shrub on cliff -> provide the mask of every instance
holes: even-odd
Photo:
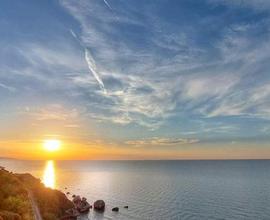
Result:
[[[22,219],[20,215],[16,213],[8,211],[0,211],[0,220],[20,220]]]
[[[27,220],[32,220],[33,218],[31,205],[29,200],[27,191],[22,183],[12,174],[6,171],[2,170],[0,172],[0,216],[5,220],[20,220],[18,219]]]
[[[0,220],[33,220],[33,216],[31,204],[28,193],[28,190],[32,192],[40,210],[43,220],[57,220],[66,213],[64,212],[73,206],[72,202],[67,199],[64,193],[44,187],[40,180],[35,178],[29,174],[13,174],[3,170],[0,170]]]
[[[59,191],[44,187],[44,186],[40,181],[29,174],[21,174],[17,175],[18,179],[24,183],[33,193],[40,210],[42,216],[44,220],[54,220],[58,219],[65,214],[65,211],[73,207],[73,205],[71,201],[67,199],[65,194]]]

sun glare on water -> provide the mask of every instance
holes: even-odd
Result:
[[[46,187],[53,188],[54,190],[55,186],[55,172],[54,161],[50,160],[51,161],[47,161],[46,165],[44,170],[43,177],[42,181]]]
[[[52,152],[57,151],[59,150],[61,145],[61,141],[57,140],[45,140],[43,143],[44,149],[47,151]]]

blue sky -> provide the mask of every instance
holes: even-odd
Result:
[[[270,62],[270,3],[266,0],[146,0],[50,0],[46,1],[36,0],[16,1],[2,0],[0,10],[0,100],[1,140],[19,139],[16,133],[33,138],[35,134],[24,132],[22,128],[33,129],[40,135],[62,135],[90,141],[103,141],[108,145],[112,144],[126,148],[141,147],[155,150],[155,146],[160,149],[168,149],[169,144],[176,151],[186,147],[198,148],[206,146],[216,147],[229,145],[244,146],[252,143],[255,148],[268,146],[270,142]],[[53,127],[50,131],[49,124]]]

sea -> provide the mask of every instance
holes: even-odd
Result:
[[[248,160],[176,161],[51,161],[33,161],[1,159],[0,165],[11,171],[19,173],[29,173],[40,179],[48,187],[60,190],[65,193],[69,192],[69,198],[74,194],[86,197],[90,204],[99,199],[105,200],[106,208],[105,213],[96,213],[92,209],[86,219],[93,220],[101,220],[105,219],[116,220],[221,220],[229,219],[258,220],[270,220],[270,160]],[[115,213],[110,210],[114,207],[119,207],[119,212]],[[128,209],[123,207],[128,205]]]

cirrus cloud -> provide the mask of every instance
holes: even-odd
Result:
[[[168,138],[154,137],[152,138],[136,140],[130,140],[125,142],[126,144],[136,146],[147,146],[145,145],[152,146],[170,146],[185,145],[194,144],[199,142],[199,140],[197,139],[176,138]]]

